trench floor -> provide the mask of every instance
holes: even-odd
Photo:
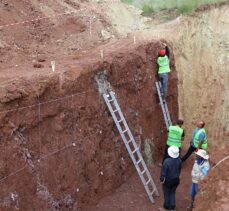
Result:
[[[150,169],[152,176],[156,183],[160,193],[160,197],[155,197],[155,204],[151,204],[146,194],[138,175],[136,171],[127,182],[122,185],[113,193],[100,200],[99,204],[92,206],[85,207],[85,211],[120,211],[148,211],[159,210],[159,208],[163,207],[163,201],[164,199],[161,185],[159,180],[160,170],[161,168],[157,165],[156,165]],[[191,171],[194,160],[194,154],[183,164],[182,168],[180,184],[177,189],[176,194],[176,211],[182,211],[186,210],[190,202],[189,192],[191,184]]]

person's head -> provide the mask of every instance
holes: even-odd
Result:
[[[206,123],[202,120],[198,120],[200,121],[197,121],[196,126],[199,128],[204,128],[205,124]]]
[[[209,156],[206,151],[202,149],[198,149],[195,153],[196,154],[196,158],[200,160],[208,160],[209,158]]]
[[[184,122],[182,119],[178,119],[177,121],[177,125],[181,127],[182,127],[182,126]]]
[[[161,49],[159,52],[159,54],[162,58],[163,57],[167,54],[166,53],[165,49]]]
[[[176,146],[170,146],[168,149],[168,155],[172,158],[178,158],[179,156],[179,148]]]

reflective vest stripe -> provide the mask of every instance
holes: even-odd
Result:
[[[181,139],[182,140],[183,129],[178,126],[170,126],[169,128],[169,132],[167,141],[167,145],[170,146],[174,146],[181,147],[182,143]]]
[[[204,128],[200,129],[195,135],[194,140],[194,145],[197,149],[198,148],[199,142],[199,137],[201,133],[204,133],[205,135],[205,137],[201,146],[202,149],[206,149],[207,147],[207,142],[206,133]]]

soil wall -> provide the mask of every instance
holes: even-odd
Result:
[[[217,8],[213,7],[208,8],[204,11],[194,13],[189,17],[183,17],[177,30],[179,39],[174,42],[174,48],[179,81],[179,96],[180,114],[185,120],[185,127],[187,130],[188,143],[191,138],[195,125],[196,120],[201,119],[205,120],[206,124],[206,128],[209,144],[209,151],[220,145],[226,144],[229,136],[229,76],[228,72],[229,58],[229,8],[228,3]]]
[[[79,54],[64,60],[61,68],[56,72],[48,74],[42,68],[37,75],[37,69],[31,69],[30,74],[24,74],[23,69],[20,78],[11,77],[5,78],[0,90],[0,148],[1,152],[0,159],[0,204],[1,210],[77,210],[89,204],[94,204],[101,198],[110,193],[127,180],[134,170],[132,163],[109,112],[98,90],[98,86],[95,80],[96,75],[104,74],[115,92],[118,100],[131,130],[144,155],[146,162],[150,165],[159,159],[165,143],[166,132],[162,114],[155,88],[156,72],[155,60],[160,46],[160,42],[143,43],[136,45],[127,40],[112,44],[120,47],[113,51],[111,46],[105,46],[103,53],[103,59],[96,56],[101,49]],[[177,84],[177,75],[175,70],[174,59],[172,54],[171,64],[172,70],[169,81],[169,89],[168,104],[173,122],[178,117]]]

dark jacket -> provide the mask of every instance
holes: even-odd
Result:
[[[178,185],[179,184],[179,180],[181,169],[181,160],[178,156],[178,158],[166,158],[163,163],[161,170],[160,180],[162,183],[163,181],[166,186]]]

